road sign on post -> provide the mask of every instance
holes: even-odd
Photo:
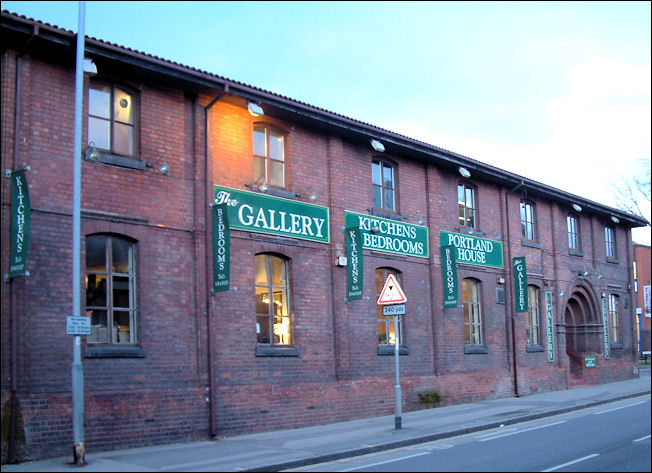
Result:
[[[405,303],[407,299],[400,286],[396,280],[393,274],[389,274],[386,280],[383,288],[380,294],[378,299],[377,304],[381,305],[390,304],[396,304]]]

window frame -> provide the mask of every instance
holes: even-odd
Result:
[[[617,251],[616,232],[614,227],[606,224],[605,229],[605,245],[606,257],[609,259],[617,259]]]
[[[620,345],[622,346],[623,341],[620,314],[620,295],[611,293],[608,297],[608,307],[610,331],[610,343]]]
[[[252,128],[252,144],[253,172],[254,182],[258,182],[262,178],[267,186],[269,186],[280,189],[286,189],[288,180],[287,177],[287,149],[288,133],[284,130],[278,127],[265,122],[255,122]],[[270,155],[270,136],[274,135],[282,137],[282,144],[281,148],[282,154],[282,159],[277,159]],[[256,134],[258,129],[263,129],[265,139],[265,154],[263,155],[256,153]],[[270,177],[273,163],[281,163],[282,174],[281,172],[282,183],[271,182]],[[262,160],[264,171],[264,176],[257,175],[257,169],[256,160]]]
[[[295,347],[294,319],[293,315],[291,297],[290,258],[278,253],[270,252],[261,252],[256,254],[254,258],[265,257],[267,280],[265,284],[260,284],[256,281],[257,277],[256,273],[258,266],[256,261],[254,265],[254,296],[256,301],[254,311],[256,319],[256,343],[257,347],[270,349],[276,351]],[[289,327],[286,332],[290,342],[284,343],[276,342],[275,337],[276,335],[274,330],[277,325],[285,325],[275,323],[275,318],[280,318],[286,322]],[[286,307],[285,314],[274,314],[272,310],[273,305],[269,302],[275,301],[274,289],[280,289],[282,294],[281,299],[286,301]],[[274,284],[274,265],[273,263],[275,259],[282,263],[285,274],[285,284]],[[267,305],[268,309],[267,313],[258,312],[258,288],[267,288]],[[260,323],[262,318],[266,319],[267,331],[269,338],[268,342],[261,341],[261,335],[262,333]],[[262,302],[265,303],[263,298]]]
[[[539,287],[532,285],[528,285],[528,310],[526,314],[525,327],[526,325],[526,346],[542,346],[541,329],[541,316],[540,293]]]
[[[569,251],[580,252],[582,251],[581,239],[581,235],[580,220],[579,216],[575,214],[567,214],[567,230]],[[571,227],[571,222],[575,223],[574,224],[572,229]],[[572,244],[572,240],[574,240],[575,245]]]
[[[464,323],[464,333],[465,347],[474,348],[484,347],[483,319],[482,314],[482,283],[478,279],[469,277],[462,279],[462,295]],[[468,298],[471,294],[469,285],[472,283],[474,290],[474,299]],[[470,317],[477,312],[477,316]],[[474,307],[478,310],[472,311]],[[479,341],[474,342],[475,338]]]
[[[383,316],[383,306],[376,304],[376,337],[380,354],[393,353],[395,347],[395,343],[391,343],[391,335],[394,330],[394,318],[397,316]],[[394,267],[383,266],[375,269],[376,293],[376,300],[378,299],[383,288],[386,280],[389,274],[393,274],[400,286],[402,273]],[[398,315],[398,326],[399,350],[407,348],[405,329],[404,322],[404,317]],[[384,333],[381,333],[380,329],[381,325],[384,327]],[[381,343],[381,336],[384,336],[385,343]],[[386,350],[391,348],[391,352]]]
[[[522,234],[522,238],[527,241],[532,242],[538,241],[537,227],[536,222],[537,218],[536,213],[536,205],[534,202],[527,200],[522,200],[519,207],[520,211],[520,218]]]
[[[384,158],[374,157],[372,160],[372,204],[374,208],[384,212],[397,213],[399,212],[398,190],[398,165],[394,162]],[[392,187],[386,186],[384,177],[386,168],[391,171],[391,181]],[[386,206],[386,192],[391,192],[393,203],[393,209]],[[380,183],[375,182],[375,175],[374,170],[375,166],[380,166]],[[380,206],[376,205],[376,197],[377,189],[380,189]]]
[[[457,191],[458,225],[463,228],[474,230],[479,229],[478,218],[478,199],[477,186],[467,181],[459,181],[457,184]],[[469,206],[467,196],[470,191],[473,202]],[[460,201],[460,188],[464,189],[463,190],[464,201]],[[470,219],[469,214],[473,214],[471,218],[473,219],[472,225],[467,225]]]

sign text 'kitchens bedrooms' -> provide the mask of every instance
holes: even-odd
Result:
[[[455,249],[455,258],[456,262],[498,268],[503,268],[503,251],[502,242],[462,234],[440,231],[441,246],[445,246],[452,245]]]
[[[265,233],[320,242],[329,243],[329,209],[325,207],[252,192],[218,186],[214,186],[214,201],[216,205],[225,204],[228,212],[228,220],[231,229]]]
[[[429,257],[428,236],[428,228],[426,227],[388,219],[345,211],[345,228],[356,227],[360,228],[363,248],[385,252],[425,258]],[[371,228],[378,227],[378,233],[372,235]]]

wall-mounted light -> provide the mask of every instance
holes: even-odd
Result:
[[[88,145],[84,151],[84,155],[86,159],[90,160],[95,161],[99,160],[101,156],[100,154],[97,150],[95,146],[94,142],[91,141]]]
[[[384,145],[380,142],[374,139],[373,139],[369,141],[371,145],[374,150],[381,153],[385,151],[385,149]]]
[[[96,66],[93,60],[89,58],[84,58],[83,66],[83,70],[85,74],[89,75],[87,76],[92,76],[96,75],[98,71]]]
[[[264,115],[264,111],[262,107],[261,106],[257,104],[252,102],[248,102],[248,106],[247,107],[249,112],[251,116],[255,117],[259,117]]]
[[[582,207],[579,205],[575,203],[574,204],[573,202],[572,207],[575,211],[580,212],[582,211]]]
[[[161,156],[155,163],[147,162],[146,161],[146,166],[151,168],[159,164],[160,161],[163,160],[163,164],[160,164],[162,165],[158,167],[159,172],[160,172],[165,175],[169,174],[170,168],[167,162],[166,156]]]
[[[611,220],[615,223],[619,223],[620,221],[617,217],[613,216],[611,216]]]
[[[420,216],[417,222],[419,225],[423,225],[424,221],[424,218],[421,216]]]
[[[505,279],[501,277],[500,276],[497,280],[497,283],[500,284],[505,284]]]
[[[589,274],[588,273],[585,269],[584,271],[579,271],[579,276],[584,277],[585,277]]]
[[[308,197],[310,201],[314,202],[318,202],[318,197],[317,193],[313,190]],[[310,192],[307,190],[303,191],[301,191],[295,192],[295,196],[298,197],[305,197]]]
[[[370,229],[370,233],[375,235],[376,234],[380,233],[380,229],[378,225],[379,224],[374,223],[372,227]]]
[[[470,171],[464,167],[461,167],[461,165],[458,169],[459,173],[465,178],[469,178],[471,175]]]

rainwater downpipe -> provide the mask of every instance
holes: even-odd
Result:
[[[206,288],[207,339],[207,361],[209,381],[209,413],[210,437],[214,438],[217,434],[215,416],[216,409],[215,402],[215,380],[213,366],[213,351],[211,305],[212,305],[212,287],[209,276],[211,272],[212,254],[212,242],[210,232],[212,193],[210,188],[211,186],[210,173],[213,169],[209,164],[209,111],[223,96],[229,93],[229,86],[225,83],[224,90],[217,95],[208,105],[204,107],[204,127],[205,167],[204,171],[205,175],[205,242],[206,264],[205,276]]]
[[[510,315],[511,335],[512,363],[514,393],[514,397],[519,397],[517,371],[516,348],[515,325],[513,308],[512,307],[512,297],[511,284],[513,283],[510,226],[509,199],[509,194],[513,193],[524,185],[524,181],[522,179],[521,182],[505,194],[505,218],[507,229],[507,245],[508,259],[507,263],[508,271],[507,289],[506,304]]]

